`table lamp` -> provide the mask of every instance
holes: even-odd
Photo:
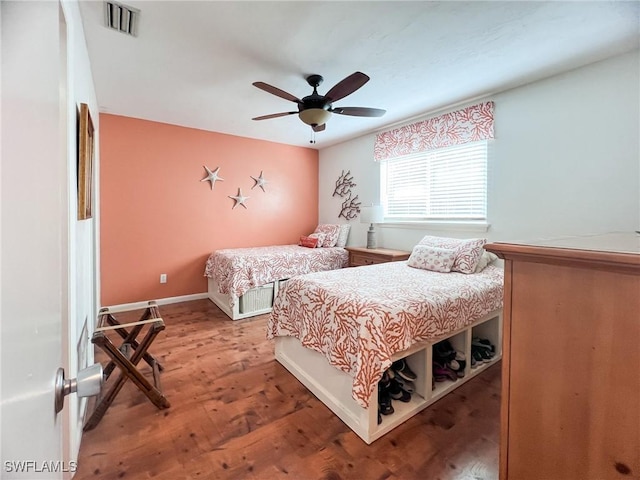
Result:
[[[371,224],[367,233],[367,248],[372,249],[377,248],[376,233],[374,226],[375,223],[381,223],[384,219],[384,211],[382,205],[373,205],[369,206],[363,206],[361,210],[361,223]]]

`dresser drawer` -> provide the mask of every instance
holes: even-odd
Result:
[[[407,260],[410,256],[410,252],[381,248],[371,249],[360,247],[345,247],[349,252],[349,266],[353,267],[370,265],[390,262]]]
[[[352,253],[350,257],[350,266],[357,266],[370,265],[380,263],[384,263],[389,261],[388,259],[377,256],[366,255],[357,253]]]

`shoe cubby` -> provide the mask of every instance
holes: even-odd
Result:
[[[425,398],[431,403],[446,395],[491,365],[498,361],[501,357],[502,333],[502,315],[494,313],[455,333],[448,337],[444,337],[433,343],[428,350],[427,373],[429,381],[429,391]],[[435,372],[433,363],[434,348],[437,343],[445,339],[449,341],[453,349],[464,354],[466,364],[464,371],[464,376],[455,380],[447,380],[434,383],[435,388],[431,390],[431,379]],[[472,348],[472,341],[473,337],[488,339],[495,348],[495,354],[491,361],[478,364],[475,368],[471,368]]]
[[[413,416],[418,412],[423,409],[426,404],[427,372],[427,351],[422,345],[419,349],[410,349],[402,353],[402,355],[396,355],[392,357],[393,362],[404,359],[411,371],[417,376],[413,382],[415,389],[409,402],[403,402],[392,398],[393,413],[389,415],[381,415],[382,422],[374,428],[376,437],[381,436]]]
[[[498,317],[494,317],[476,325],[471,328],[470,347],[470,355],[472,355],[474,338],[478,338],[488,340],[493,348],[493,357],[488,361],[484,361],[476,366],[473,370],[480,371],[496,362],[501,358],[502,338],[502,323]]]
[[[436,342],[431,347],[431,359],[430,364],[429,387],[431,391],[430,397],[434,398],[445,395],[457,387],[457,385],[468,373],[469,365],[466,360],[467,356],[467,348],[469,332],[465,329],[449,337],[443,338]],[[438,361],[438,343],[447,340],[454,351],[461,352],[465,357],[464,377],[457,377],[453,371],[454,378],[439,380],[440,375],[440,371],[437,365]],[[433,377],[434,383],[430,382]]]
[[[413,382],[415,386],[415,391],[412,397],[417,395],[421,398],[425,398],[426,378],[426,353],[424,349],[422,349],[412,354],[403,357],[407,363],[411,371],[415,373],[417,378]]]

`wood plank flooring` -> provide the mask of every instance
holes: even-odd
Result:
[[[155,479],[159,480],[222,479],[367,480],[371,479],[434,480],[492,480],[498,478],[498,455],[500,388],[500,365],[493,366],[371,445],[367,445],[274,359],[272,342],[265,338],[267,315],[233,322],[207,299],[159,307],[166,326],[149,350],[166,368],[161,375],[163,389],[171,404],[168,410],[158,410],[131,382],[127,382],[98,426],[83,436],[75,479]],[[119,321],[137,321],[140,311],[116,314]],[[96,359],[104,362],[106,357],[97,353]],[[144,373],[151,374],[145,363]]]

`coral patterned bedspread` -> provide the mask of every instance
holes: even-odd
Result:
[[[419,342],[431,340],[464,327],[503,306],[503,269],[493,266],[486,267],[482,272],[468,275],[460,273],[440,273],[408,267],[406,262],[391,262],[382,264],[304,275],[288,281],[276,297],[267,328],[267,338],[271,339],[277,336],[292,336],[298,338],[304,346],[323,354],[332,365],[353,377],[352,397],[361,405],[366,408],[382,374],[391,364],[391,356]]]
[[[281,245],[259,247],[226,249],[218,250],[212,253],[208,259],[205,269],[205,276],[216,279],[221,294],[230,294],[230,306],[234,305],[238,298],[249,290],[272,282],[276,280],[285,279],[302,274],[343,268],[348,265],[348,252],[343,248],[336,247],[326,248],[308,248],[295,245]]]

